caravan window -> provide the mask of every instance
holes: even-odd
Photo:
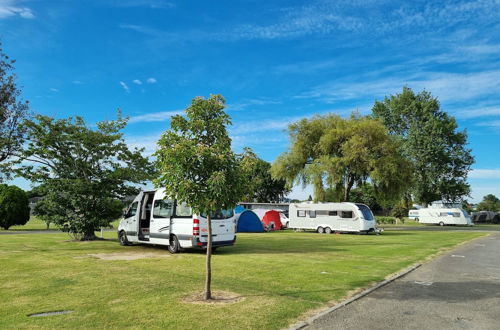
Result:
[[[316,218],[316,211],[312,210],[310,211],[309,212],[309,217],[312,218]]]
[[[297,217],[305,217],[306,215],[306,214],[305,210],[297,210]]]
[[[365,205],[361,204],[356,204],[358,208],[362,213],[364,219],[369,221],[373,220],[373,216],[371,211],[369,207]]]
[[[453,215],[453,217],[460,217],[461,215],[461,213],[459,212],[454,212]]]
[[[327,216],[329,215],[329,211],[323,210],[317,210],[316,212],[316,216],[319,217]]]
[[[138,202],[133,202],[130,207],[125,217],[128,218],[136,215],[137,214]]]
[[[156,200],[155,202],[154,200],[153,214],[153,218],[170,218],[172,215],[173,204],[172,201],[168,200]]]
[[[330,216],[337,216],[338,215],[338,211],[329,211],[328,214]]]
[[[339,217],[344,218],[353,218],[353,212],[351,211],[341,211],[341,216]]]
[[[453,215],[451,213],[445,212],[440,212],[439,215],[441,217],[446,217],[444,216]]]
[[[192,211],[190,206],[189,206],[185,203],[178,203],[177,205],[176,203],[176,208],[175,215],[178,217],[191,217],[192,215]]]

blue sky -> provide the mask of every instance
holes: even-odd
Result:
[[[125,132],[128,143],[152,151],[161,132],[168,128],[169,117],[185,108],[194,96],[224,95],[234,124],[230,130],[235,151],[249,145],[266,161],[272,161],[289,146],[285,129],[288,123],[303,117],[331,112],[347,115],[354,110],[368,114],[374,101],[398,92],[406,85],[419,92],[424,88],[440,99],[443,109],[457,118],[461,129],[467,129],[476,162],[470,175],[473,201],[478,201],[487,193],[500,194],[500,60],[500,1],[356,1],[163,1],[159,0],[33,1],[0,0],[0,36],[6,53],[17,60],[16,69],[24,97],[29,100],[33,111],[57,117],[81,115],[90,123],[114,118],[118,107],[131,119]],[[309,190],[295,189],[291,197],[307,197]]]

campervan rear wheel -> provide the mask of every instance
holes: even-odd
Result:
[[[125,246],[129,246],[130,244],[130,243],[127,238],[125,231],[121,230],[119,234],[119,239],[120,245]]]
[[[173,234],[170,238],[168,247],[168,251],[173,254],[177,253],[180,251],[180,247],[179,242],[176,236],[174,235]]]
[[[439,222],[439,226],[444,226],[444,224],[441,220],[441,222]]]
[[[325,229],[322,227],[318,227],[317,230],[317,232],[321,234],[325,232]]]
[[[325,229],[325,233],[327,234],[331,234],[332,232],[331,228],[330,227],[326,227]]]

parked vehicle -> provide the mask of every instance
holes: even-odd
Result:
[[[467,212],[461,208],[457,207],[451,208],[444,208],[430,207],[428,208],[423,208],[419,209],[418,222],[425,224],[436,224],[441,226],[448,225],[473,225],[472,219]]]
[[[120,244],[127,245],[134,243],[165,245],[171,253],[177,253],[183,248],[206,248],[208,236],[208,224],[206,215],[200,214],[193,214],[190,207],[184,203],[179,203],[173,199],[166,198],[164,189],[159,189],[155,191],[145,191],[138,194],[129,207],[118,227],[118,235]],[[228,210],[218,210],[212,214],[212,243],[214,248],[233,245],[236,239],[236,218],[232,209]]]
[[[409,210],[408,217],[410,219],[414,219],[416,221],[420,220],[419,219],[419,210],[413,209],[411,210]]]
[[[346,232],[370,232],[377,231],[376,222],[372,212],[369,207],[363,204],[349,203],[294,203],[290,204],[289,215],[289,227],[297,229],[310,229],[315,230],[319,233]]]

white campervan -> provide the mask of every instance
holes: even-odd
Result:
[[[376,222],[372,213],[369,207],[363,204],[343,202],[345,203],[291,203],[289,209],[289,227],[297,229],[310,229],[315,230],[319,233],[346,232],[369,232],[376,231]]]
[[[171,253],[177,253],[182,248],[206,248],[208,235],[206,215],[199,215],[193,214],[190,207],[183,203],[178,203],[174,200],[166,198],[164,188],[154,191],[147,191],[139,193],[129,207],[118,227],[118,237],[121,245],[128,245],[133,242],[138,243],[162,245],[166,245]],[[212,216],[212,228],[213,248],[234,245],[236,238],[236,219],[233,210],[217,210]]]
[[[466,211],[460,208],[423,208],[419,210],[418,218],[418,222],[425,224],[437,224],[441,226],[448,225],[473,225],[472,219]]]

